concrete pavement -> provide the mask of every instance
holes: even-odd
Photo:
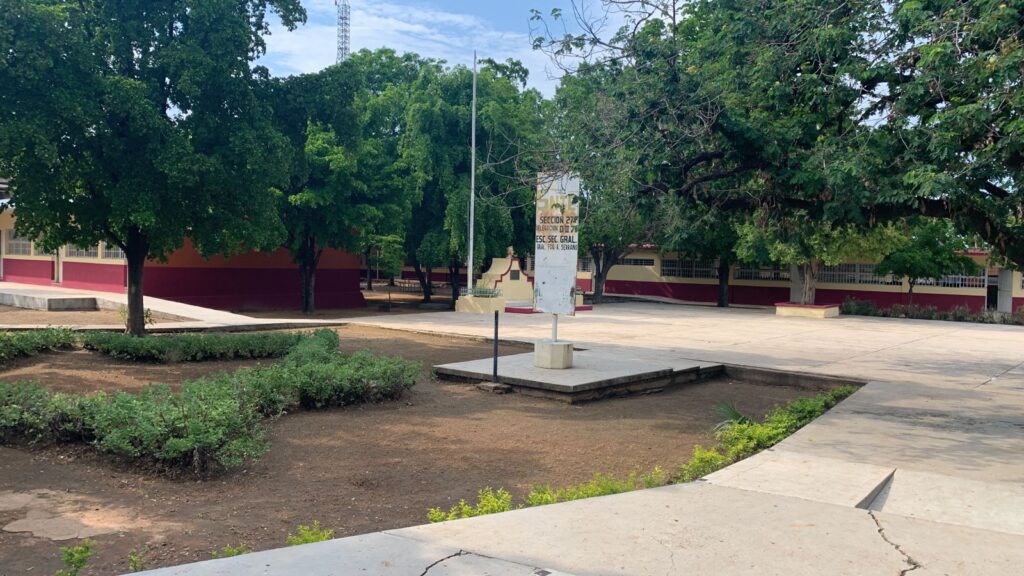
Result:
[[[433,574],[436,557],[421,552],[424,546],[474,555],[476,573],[500,573],[510,565],[573,574],[965,574],[1017,574],[1024,558],[1024,328],[955,323],[848,317],[830,320],[779,318],[760,310],[728,310],[653,304],[611,304],[560,322],[560,335],[589,350],[662,364],[693,360],[859,378],[872,381],[855,395],[769,451],[693,483],[386,532],[386,552],[362,550],[360,537],[335,541],[338,552],[290,549],[254,554],[240,560],[196,564],[153,572],[162,575],[202,576],[210,574]],[[490,317],[451,313],[356,319],[351,322],[397,329],[488,337],[492,329]],[[504,315],[501,337],[529,341],[548,337],[550,318],[542,315]],[[299,571],[287,559],[309,555],[315,558]],[[381,554],[401,570],[371,562]]]

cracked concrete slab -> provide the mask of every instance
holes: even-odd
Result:
[[[573,576],[567,573],[551,571],[479,555],[457,548],[429,543],[384,533],[376,533],[253,553],[234,557],[148,571],[140,573],[149,576],[346,576],[355,574],[433,576]]]
[[[770,449],[707,476],[704,480],[715,485],[800,498],[852,507],[863,507],[873,500],[894,473],[895,468],[865,464],[792,452],[782,449],[776,450]]]
[[[398,530],[389,533],[445,546],[458,546],[474,552],[527,565],[546,564],[555,569],[582,575],[618,575],[661,574],[712,575],[819,574],[861,576],[865,574],[896,574],[905,567],[904,557],[878,537],[874,522],[864,510],[736,489],[697,482],[522,510],[512,512]]]
[[[961,575],[966,576],[1019,574],[1024,563],[1024,537],[1016,535],[942,523],[880,512],[872,512],[889,540],[897,544],[922,566],[911,573],[915,576]]]

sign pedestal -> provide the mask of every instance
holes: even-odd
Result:
[[[542,340],[535,343],[534,358],[534,365],[539,368],[550,369],[567,369],[572,367],[573,363],[573,343],[565,341]]]

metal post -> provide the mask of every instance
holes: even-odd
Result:
[[[471,126],[471,183],[469,207],[469,232],[467,266],[467,295],[472,296],[473,282],[474,238],[475,206],[475,182],[476,160],[476,112],[477,90],[477,54],[474,49],[473,68],[472,101]]]
[[[558,315],[554,313],[553,317],[552,332],[552,342],[557,342],[558,317]]]
[[[499,329],[499,314],[496,309],[494,312],[494,328],[493,351],[493,383],[499,383],[498,370],[498,351]]]

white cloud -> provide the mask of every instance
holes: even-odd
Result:
[[[388,47],[400,52],[414,52],[426,57],[442,59],[451,64],[471,65],[474,47],[482,58],[492,58],[499,61],[512,58],[522,61],[531,72],[530,84],[550,97],[557,86],[556,70],[546,55],[532,50],[528,25],[524,16],[520,31],[498,29],[494,24],[475,16],[389,1],[375,2],[357,0],[352,3],[351,47],[353,51]],[[310,19],[307,24],[290,32],[278,24],[273,26],[271,36],[267,38],[268,52],[261,62],[277,76],[317,71],[335,62],[336,45],[335,10],[332,0],[311,0],[304,3]]]

